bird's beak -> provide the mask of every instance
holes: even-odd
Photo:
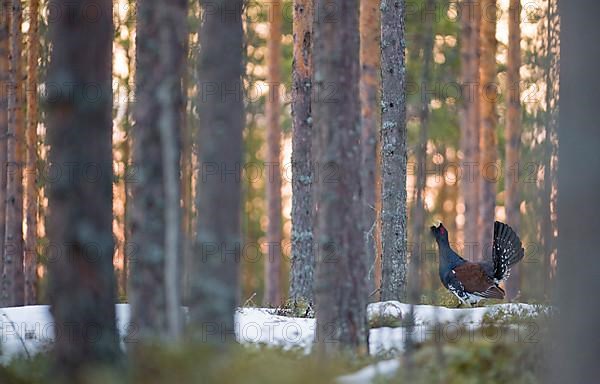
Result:
[[[440,224],[441,226],[441,221],[439,220],[434,220],[433,225],[434,227],[439,228]]]

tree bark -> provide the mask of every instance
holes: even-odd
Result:
[[[190,57],[190,46],[192,35],[189,32],[185,42],[186,68],[183,75],[182,86],[183,93],[181,133],[182,138],[181,143],[181,186],[182,204],[183,246],[183,276],[182,301],[185,304],[189,295],[189,279],[190,275],[189,266],[191,262],[192,252],[193,227],[193,177],[194,169],[193,142],[193,131],[191,118],[190,115],[192,106],[188,111],[188,106],[190,102],[188,95],[190,87],[190,71],[194,70]]]
[[[192,267],[190,310],[190,329],[192,337],[198,341],[204,341],[217,345],[234,341],[234,312],[238,303],[239,272],[241,252],[241,184],[242,134],[244,123],[243,91],[241,81],[243,36],[241,15],[244,1],[240,0],[222,0],[217,2],[202,1],[205,13],[199,34],[201,49],[199,61],[199,100],[200,132],[197,140],[199,151],[199,170],[196,203],[198,213],[195,256]]]
[[[367,348],[366,308],[367,298],[367,274],[364,253],[363,230],[360,218],[362,213],[360,183],[361,156],[360,151],[359,50],[359,0],[339,0],[333,1],[319,0],[316,7],[314,73],[317,100],[314,104],[315,133],[317,137],[316,161],[319,166],[316,200],[318,206],[317,215],[317,270],[315,286],[317,321],[317,349],[320,353],[331,354],[343,349],[366,354]]]
[[[8,122],[8,98],[6,92],[0,92],[0,275],[3,274],[4,245],[6,224],[7,180],[7,144]],[[0,15],[0,83],[9,84],[9,17],[10,12],[3,11]],[[2,0],[2,4],[3,10],[7,9],[7,4],[6,0]],[[0,285],[0,294],[4,288]],[[0,305],[3,301],[0,296]]]
[[[305,300],[312,303],[314,297],[313,292],[315,261],[313,238],[313,178],[312,145],[313,140],[311,100],[312,88],[312,46],[313,0],[295,0],[293,30],[294,37],[293,62],[293,90],[292,111],[293,119],[292,148],[292,165],[293,169],[292,180],[292,261],[290,285],[290,298],[294,300]]]
[[[363,196],[362,205],[363,211],[362,216],[365,241],[365,258],[368,271],[368,290],[371,294],[376,288],[376,281],[375,277],[377,250],[376,239],[376,233],[378,229],[376,213],[377,163],[378,142],[377,137],[381,120],[379,104],[380,74],[380,21],[379,0],[360,0],[360,66],[361,70],[360,87],[361,111],[361,149],[362,153],[361,184]],[[371,299],[375,301],[375,294]]]
[[[22,66],[22,35],[21,31],[22,17],[22,6],[20,0],[13,0],[9,26],[10,30],[9,61],[8,106],[7,155],[6,208],[6,224],[4,245],[3,282],[3,306],[16,306],[23,305],[24,301],[23,240],[23,170],[24,124],[22,106],[22,88],[23,73]]]
[[[280,0],[275,0],[270,3],[269,22],[269,38],[267,44],[267,56],[269,93],[267,99],[266,111],[267,115],[267,149],[266,188],[268,211],[267,244],[267,256],[265,266],[265,292],[264,303],[275,307],[281,304],[281,241],[282,237],[281,218],[282,213],[281,190],[281,173],[280,158],[281,154],[280,99],[279,93],[281,82],[281,36],[282,10]]]
[[[26,181],[25,206],[25,215],[27,226],[25,241],[24,263],[25,289],[25,305],[32,305],[37,303],[36,287],[37,277],[37,214],[38,202],[37,179],[37,128],[38,120],[37,97],[37,73],[38,67],[37,63],[39,48],[39,0],[29,0],[29,34],[27,57],[27,90],[26,94],[27,110],[27,122],[26,135],[27,153],[25,183]]]
[[[559,309],[549,345],[551,359],[547,363],[547,374],[541,381],[556,384],[568,382],[594,382],[600,374],[600,366],[598,362],[598,341],[595,336],[600,310],[599,305],[590,305],[589,297],[584,292],[597,292],[600,288],[600,265],[597,251],[598,227],[593,224],[600,215],[600,207],[597,203],[600,178],[591,175],[600,167],[598,125],[598,106],[596,102],[600,87],[597,71],[600,55],[596,46],[598,23],[597,16],[600,11],[599,3],[576,0],[560,2],[560,21],[558,20],[556,0],[549,0],[550,16],[553,31],[551,35],[554,67],[560,54],[560,102],[550,106],[556,114],[560,106],[558,130],[560,168],[558,166],[558,235],[557,239],[560,271],[557,275],[557,299],[552,302]],[[558,87],[558,77],[553,77],[548,85],[553,88]],[[550,217],[544,216],[539,220],[549,221]]]
[[[382,283],[381,290],[382,300],[405,300],[407,291],[406,283],[407,267],[406,261],[407,249],[406,175],[407,166],[406,129],[406,100],[405,91],[406,77],[404,21],[405,1],[381,0],[381,58],[382,88],[382,123],[380,136],[382,156],[382,211],[381,215],[382,227]]]
[[[425,12],[423,44],[423,52],[421,62],[421,78],[420,82],[421,92],[421,101],[419,119],[420,128],[419,133],[419,140],[416,155],[417,166],[415,200],[413,222],[413,252],[410,265],[410,299],[413,303],[418,302],[418,297],[420,286],[420,265],[425,256],[422,250],[424,250],[423,233],[427,233],[425,222],[426,211],[425,204],[426,177],[428,129],[429,125],[429,100],[424,90],[433,88],[429,86],[432,61],[434,33],[433,28],[434,16],[427,13],[434,9],[435,0],[427,0],[425,3]]]
[[[55,367],[57,374],[71,382],[81,379],[90,367],[114,363],[120,358],[119,341],[115,318],[116,287],[113,266],[114,243],[112,229],[112,186],[113,180],[111,146],[112,128],[112,69],[112,3],[108,0],[86,0],[76,3],[65,0],[52,0],[48,6],[70,11],[50,24],[50,40],[53,46],[47,82],[53,86],[48,89],[48,140],[50,147],[49,161],[55,171],[63,175],[48,185],[49,215],[47,224],[49,243],[49,295],[56,333],[67,337],[57,337],[54,346]],[[85,12],[86,8],[99,10],[93,18]],[[89,337],[90,328],[96,337]]]
[[[133,256],[131,253],[135,247],[131,241],[130,221],[131,193],[132,176],[135,166],[132,166],[132,139],[131,141],[133,118],[133,104],[129,98],[133,93],[131,81],[135,79],[135,46],[126,48],[125,56],[128,70],[128,75],[124,80],[124,85],[128,99],[125,108],[123,128],[126,138],[123,144],[123,163],[125,167],[124,172],[123,192],[124,198],[123,206],[124,210],[123,215],[125,224],[123,234],[123,269],[120,276],[120,283],[117,285],[123,290],[119,293],[128,298],[128,290],[130,270],[129,258]],[[137,11],[136,6],[136,0],[128,0],[128,7],[127,21],[133,22],[128,25],[128,33],[133,33],[133,29],[137,27],[133,23]]]
[[[484,251],[483,258],[491,257],[493,233],[493,227],[495,216],[496,194],[496,185],[501,173],[497,163],[497,150],[496,129],[497,121],[496,106],[497,94],[496,71],[496,0],[482,0],[481,5],[481,29],[480,33],[481,45],[480,72],[480,166],[481,177],[479,195],[480,200],[478,225],[479,233],[479,243]]]
[[[520,24],[520,0],[511,0],[509,6],[509,37],[507,67],[507,109],[505,134],[506,138],[505,199],[506,221],[518,234],[520,227],[519,168],[520,157],[521,127],[520,82],[521,51],[520,44],[521,37]],[[511,269],[511,277],[506,284],[507,298],[512,299],[519,295],[520,285],[519,265],[517,264]]]
[[[158,87],[158,99],[161,110],[161,115],[158,122],[163,160],[164,189],[165,203],[164,209],[165,223],[165,282],[168,337],[172,341],[179,341],[183,325],[183,315],[181,305],[181,293],[182,289],[181,280],[182,274],[180,269],[182,246],[180,170],[180,129],[182,122],[181,108],[183,103],[182,80],[185,67],[187,28],[187,0],[182,0],[175,2],[170,0],[159,8],[162,16],[158,21],[160,26],[159,40],[161,53],[159,63],[167,75]]]
[[[180,314],[179,264],[181,223],[180,217],[179,158],[179,130],[182,98],[181,81],[183,70],[184,40],[186,36],[186,1],[167,2],[160,0],[148,0],[139,3],[137,12],[136,109],[136,123],[133,134],[133,153],[135,172],[138,178],[132,187],[131,216],[131,240],[137,247],[137,257],[131,264],[132,268],[130,298],[133,321],[139,328],[141,338],[169,337],[170,341],[178,338],[181,325]]]
[[[466,0],[461,3],[461,33],[460,38],[462,97],[460,120],[461,124],[461,150],[463,155],[461,187],[465,208],[464,218],[465,222],[463,229],[464,233],[465,250],[473,250],[473,254],[465,254],[464,257],[471,260],[480,260],[482,249],[479,243],[479,235],[478,222],[480,173],[479,168],[480,158],[479,143],[480,111],[479,100],[480,35],[481,13],[480,3]]]
[[[549,293],[551,288],[551,282],[556,273],[557,263],[556,247],[557,217],[556,213],[557,195],[557,178],[558,144],[557,132],[558,118],[558,91],[560,42],[558,34],[560,30],[558,16],[558,5],[556,0],[547,0],[546,20],[547,24],[545,42],[545,78],[546,88],[545,101],[546,105],[545,120],[544,161],[543,206],[543,214],[546,219],[542,221],[542,230],[544,265],[543,277],[544,283],[544,292]]]

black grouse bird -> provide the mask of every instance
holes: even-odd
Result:
[[[439,248],[439,274],[442,284],[455,295],[463,303],[471,305],[476,304],[481,300],[490,298],[503,299],[506,294],[499,284],[509,277],[510,268],[521,260],[524,256],[524,250],[518,236],[509,225],[495,221],[494,226],[494,233],[492,259],[476,263],[465,260],[452,250],[449,244],[448,233],[445,227],[440,223],[438,227],[432,226],[431,231],[435,238]]]

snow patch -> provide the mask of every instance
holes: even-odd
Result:
[[[263,344],[282,348],[287,350],[299,348],[308,354],[312,347],[316,325],[315,319],[307,318],[295,318],[274,315],[274,309],[256,308],[240,308],[235,312],[236,338],[243,344]],[[19,355],[31,355],[42,351],[50,345],[55,336],[55,326],[48,306],[0,308],[0,363],[5,363]],[[462,327],[473,329],[480,327],[485,315],[504,314],[522,316],[534,315],[540,313],[540,307],[526,304],[501,304],[487,307],[456,309],[427,305],[414,305],[415,323],[412,336],[416,342],[421,342],[433,336],[434,324],[444,324],[448,329]],[[384,327],[370,330],[369,344],[371,355],[388,354],[403,350],[407,335],[407,329],[403,327],[390,328]],[[369,319],[382,316],[406,318],[410,312],[411,305],[393,301],[370,304],[367,311]],[[130,321],[129,304],[116,304],[117,324],[123,348],[127,342],[136,342],[136,329]]]

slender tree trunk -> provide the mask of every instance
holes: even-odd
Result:
[[[365,258],[368,271],[368,290],[371,294],[376,288],[375,276],[377,249],[376,242],[377,223],[376,218],[377,155],[378,145],[377,135],[381,120],[378,95],[380,87],[380,21],[379,0],[360,0],[360,65],[361,69],[360,88],[361,110],[361,148],[362,152],[361,185],[363,196],[362,205],[363,211],[362,216],[365,241]],[[375,301],[375,295],[370,298]]]
[[[381,143],[382,157],[382,246],[383,250],[382,261],[382,284],[381,288],[382,300],[405,300],[407,291],[406,283],[407,267],[407,230],[406,185],[407,156],[406,139],[406,103],[405,90],[406,78],[404,21],[405,1],[381,0],[381,40],[382,108]]]
[[[479,141],[480,114],[479,101],[480,32],[481,14],[480,2],[465,0],[461,3],[462,8],[460,21],[461,25],[461,65],[462,99],[460,119],[461,125],[461,150],[463,154],[461,187],[465,207],[464,220],[465,218],[464,233],[465,250],[473,250],[474,254],[465,254],[464,257],[473,260],[480,260],[482,248],[478,243],[479,239],[478,221],[480,172],[479,167],[480,160]]]
[[[496,185],[501,173],[497,163],[497,151],[496,128],[497,121],[496,106],[497,93],[496,72],[496,13],[497,9],[496,0],[481,0],[481,29],[480,33],[481,43],[480,74],[480,164],[481,176],[479,196],[480,200],[478,226],[480,233],[478,242],[484,250],[483,257],[491,257],[491,250],[493,235],[493,228],[495,216],[496,194]]]
[[[158,91],[161,114],[159,121],[160,138],[162,146],[165,204],[163,213],[165,217],[165,285],[167,305],[167,327],[170,340],[179,341],[183,325],[183,315],[181,307],[181,256],[182,246],[180,171],[180,127],[182,123],[181,109],[183,104],[182,79],[185,68],[187,29],[187,0],[181,0],[175,2],[170,0],[160,7],[160,13],[164,16],[158,21],[161,27],[159,37],[161,55],[159,62],[167,75],[159,86]]]
[[[21,32],[22,16],[22,6],[20,0],[13,0],[9,24],[10,30],[8,102],[7,162],[7,179],[6,186],[7,190],[6,217],[3,281],[3,305],[8,306],[16,306],[24,304],[23,237],[23,168],[24,124],[22,106],[22,79],[22,36]]]
[[[295,300],[300,299],[312,302],[314,297],[313,290],[315,260],[313,238],[313,193],[312,189],[313,181],[312,143],[313,139],[312,126],[311,96],[312,92],[312,46],[313,0],[295,0],[293,30],[294,37],[293,62],[293,89],[292,112],[293,116],[292,157],[293,172],[292,177],[292,261],[290,285],[290,298]]]
[[[557,217],[556,213],[557,193],[557,181],[556,176],[557,172],[558,150],[557,128],[558,122],[558,98],[559,66],[558,59],[560,54],[559,39],[558,33],[560,29],[557,12],[557,0],[547,0],[547,23],[545,47],[545,74],[546,92],[545,96],[546,108],[545,120],[544,161],[543,209],[545,218],[542,222],[542,236],[544,248],[544,292],[549,296],[551,288],[551,282],[556,272],[557,265],[556,254],[556,245]]]
[[[115,363],[120,357],[119,341],[115,318],[116,283],[113,270],[112,193],[113,180],[111,146],[112,128],[112,100],[111,77],[113,24],[112,19],[112,3],[108,0],[84,0],[75,4],[67,0],[54,0],[48,5],[57,9],[70,9],[69,16],[58,18],[49,26],[52,51],[47,82],[56,85],[48,92],[48,140],[51,150],[48,160],[56,170],[61,170],[63,176],[57,182],[49,183],[48,192],[49,199],[48,236],[51,246],[47,256],[53,260],[49,265],[49,295],[56,333],[67,337],[57,337],[54,346],[55,367],[57,374],[71,382],[79,381],[88,368],[98,365]],[[93,19],[87,18],[85,10],[90,8],[97,9],[99,14]],[[94,329],[95,338],[89,337],[89,329]]]
[[[131,190],[132,174],[132,170],[136,167],[131,167],[132,157],[132,142],[131,138],[133,118],[133,104],[130,97],[133,93],[131,81],[135,79],[135,45],[128,47],[126,54],[126,60],[128,68],[128,74],[125,84],[127,99],[125,110],[125,120],[123,128],[126,136],[126,140],[123,144],[123,163],[125,164],[124,181],[124,212],[123,214],[125,223],[124,227],[123,240],[124,244],[123,251],[123,269],[120,278],[121,279],[120,286],[124,297],[128,298],[128,290],[130,269],[129,258],[133,256],[130,252],[134,250],[134,246],[131,240],[131,232],[129,222],[131,198]],[[132,34],[134,26],[133,23],[137,11],[136,0],[128,0],[128,10],[127,21],[132,23],[128,25],[128,32]]]
[[[4,245],[6,224],[7,182],[7,150],[8,116],[8,100],[6,90],[0,93],[0,277],[3,273]],[[0,81],[3,84],[9,84],[9,12],[7,12],[7,4],[6,0],[2,0],[1,4],[2,8],[0,15]],[[3,289],[3,285],[0,285],[0,294]],[[4,301],[0,296],[0,305]]]
[[[419,121],[420,126],[419,135],[419,140],[416,151],[416,177],[415,200],[413,214],[413,236],[412,253],[409,266],[408,291],[408,297],[411,303],[418,303],[421,284],[421,262],[424,255],[422,251],[423,234],[425,230],[425,206],[426,170],[429,110],[429,101],[426,90],[429,88],[431,57],[432,59],[434,34],[432,29],[436,13],[428,14],[434,10],[435,0],[427,0],[424,4],[424,18],[423,52],[421,63],[420,89],[421,93]],[[407,372],[409,377],[413,374],[415,345],[413,340],[414,324],[414,306],[411,306],[409,316],[405,346],[407,361]]]
[[[134,151],[134,163],[139,179],[133,184],[131,214],[131,241],[138,246],[137,257],[132,266],[130,301],[132,308],[132,319],[139,328],[141,337],[148,338],[168,335],[170,340],[177,339],[181,325],[179,277],[180,233],[179,135],[178,131],[181,120],[181,105],[182,101],[181,82],[183,71],[184,40],[186,36],[186,1],[168,2],[161,0],[146,0],[138,4],[136,79],[136,124],[133,135]]]
[[[420,129],[419,132],[419,141],[416,153],[417,166],[416,164],[416,191],[413,221],[413,253],[411,261],[410,276],[411,281],[410,286],[410,298],[413,303],[418,301],[418,296],[420,285],[420,264],[425,255],[422,251],[423,242],[424,240],[422,235],[427,232],[425,225],[425,201],[427,153],[428,128],[429,124],[429,100],[425,91],[432,88],[429,83],[431,70],[433,49],[434,32],[433,31],[434,15],[427,13],[434,10],[436,0],[427,0],[425,3],[426,16],[423,40],[423,53],[421,63],[421,108],[419,116]]]
[[[194,167],[193,166],[193,137],[192,122],[188,114],[188,108],[189,102],[188,93],[190,86],[190,62],[189,58],[191,33],[185,39],[186,68],[183,75],[182,87],[183,92],[181,134],[182,138],[181,142],[182,146],[181,151],[181,183],[182,205],[183,245],[183,276],[182,301],[186,303],[189,293],[189,284],[190,272],[188,267],[191,262],[192,252],[193,226],[193,202],[192,187]]]
[[[131,109],[128,102],[126,108],[125,115],[128,120],[125,124],[125,130],[127,138],[125,143],[123,143],[124,147],[123,154],[123,162],[125,166],[123,187],[124,191],[123,214],[123,219],[125,223],[123,233],[123,268],[119,277],[120,280],[117,286],[122,290],[117,294],[128,299],[129,271],[130,264],[129,259],[132,255],[130,254],[131,246],[131,241],[129,221],[131,198],[131,189],[129,177],[131,170],[131,149],[132,145],[130,137],[131,133]],[[131,95],[131,89],[126,94]]]
[[[268,151],[267,155],[266,186],[268,213],[267,244],[268,250],[265,265],[265,295],[264,300],[265,304],[277,306],[281,303],[281,240],[282,236],[281,221],[282,210],[281,195],[281,175],[280,158],[281,154],[280,99],[279,92],[281,80],[281,24],[282,20],[280,0],[276,0],[270,3],[268,51],[267,58],[269,91],[266,108],[267,116],[267,143]]]
[[[212,2],[202,0],[204,19],[199,33],[201,49],[199,63],[199,101],[200,131],[197,141],[199,150],[199,171],[196,202],[198,214],[194,257],[192,269],[190,309],[190,329],[195,340],[218,344],[234,341],[234,312],[238,303],[239,272],[241,252],[241,185],[242,135],[244,123],[243,91],[241,82],[243,37],[241,13],[244,1],[240,0],[231,0]]]
[[[317,271],[315,289],[317,320],[317,348],[319,352],[329,354],[345,349],[366,354],[367,348],[366,308],[367,300],[367,277],[361,217],[360,169],[361,165],[360,143],[359,54],[359,0],[338,0],[334,1],[318,0],[316,4],[314,74],[317,101],[314,105],[315,131],[318,145],[315,160],[320,165],[316,198],[318,206],[317,217]],[[334,19],[327,17],[332,8],[336,11]]]
[[[506,221],[518,234],[520,227],[520,202],[518,185],[519,181],[519,173],[521,130],[520,80],[521,52],[520,43],[521,39],[520,24],[520,0],[511,0],[509,7],[509,37],[507,71],[507,109],[505,134],[506,138],[505,201]],[[506,282],[507,298],[512,299],[519,295],[520,285],[520,268],[518,264],[511,269],[512,277]]]
[[[25,241],[24,264],[25,288],[25,305],[31,305],[36,304],[37,258],[37,211],[38,205],[37,176],[37,128],[38,120],[37,97],[37,79],[39,43],[39,0],[29,0],[29,43],[27,55],[27,125],[26,136],[27,150],[26,171],[25,215],[27,226]]]

